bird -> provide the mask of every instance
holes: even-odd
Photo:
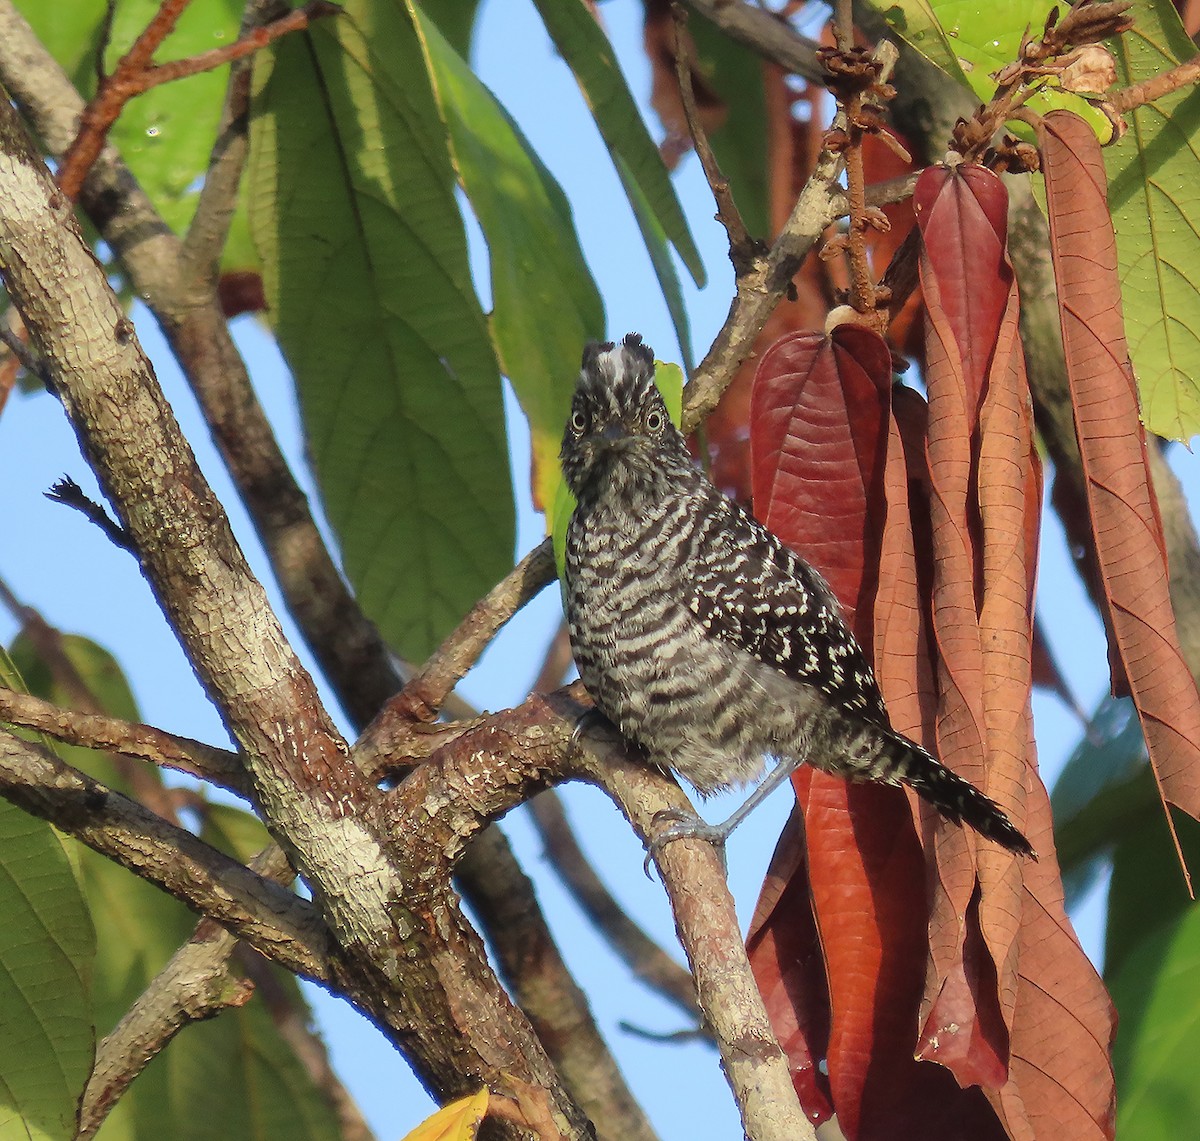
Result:
[[[770,757],[776,766],[743,805],[721,825],[678,819],[656,839],[650,850],[682,836],[700,836],[720,845],[762,799],[802,763],[855,780],[908,786],[951,821],[968,826],[1012,852],[1036,859],[1032,845],[995,802],[892,726],[872,670],[822,575],[739,504],[721,493],[695,463],[654,382],[654,353],[635,332],[619,342],[591,342],[585,348],[560,451],[563,476],[577,502],[566,529],[563,602],[578,673],[596,708],[657,767],[680,774],[702,797],[759,780]]]

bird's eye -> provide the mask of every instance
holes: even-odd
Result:
[[[652,410],[646,415],[645,424],[648,431],[656,433],[662,429],[664,422],[663,414],[656,410]]]
[[[582,434],[585,430],[587,426],[587,419],[584,413],[580,411],[574,411],[571,417],[570,424],[571,430],[577,434]]]

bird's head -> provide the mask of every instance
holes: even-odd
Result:
[[[590,343],[584,350],[581,371],[563,438],[561,456],[564,475],[573,494],[580,500],[607,491],[630,494],[652,494],[668,470],[681,462],[690,469],[692,465],[683,437],[671,420],[655,382],[653,350],[643,344],[640,335],[630,333],[619,343]]]

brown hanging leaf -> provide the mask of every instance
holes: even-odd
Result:
[[[1145,454],[1146,443],[1124,334],[1115,244],[1107,202],[1107,185],[1099,146],[1088,124],[1068,112],[1055,112],[1045,118],[1040,133],[1062,331],[1095,550],[1101,571],[1108,616],[1143,730],[1162,800],[1200,819],[1200,696],[1180,650],[1170,598],[1163,537]]]

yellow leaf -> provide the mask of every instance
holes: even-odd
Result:
[[[487,1112],[489,1101],[489,1091],[485,1086],[475,1094],[462,1098],[442,1108],[418,1126],[405,1137],[403,1141],[474,1141],[479,1126]]]

